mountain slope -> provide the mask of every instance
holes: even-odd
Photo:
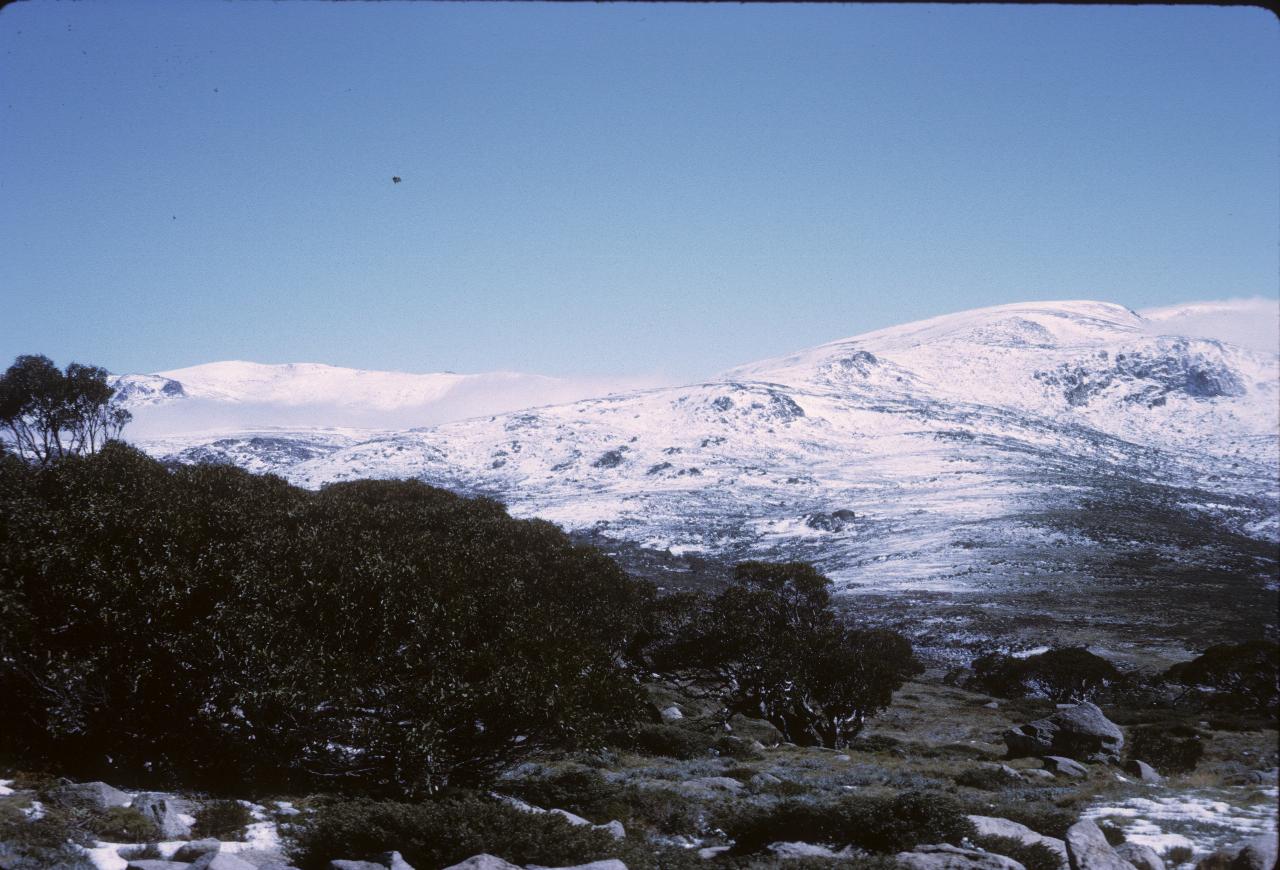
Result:
[[[601,540],[717,559],[797,558],[815,561],[848,592],[970,595],[990,603],[1009,593],[1030,601],[1047,589],[1068,603],[1083,592],[1110,607],[1138,607],[1153,591],[1258,608],[1274,588],[1280,456],[1276,415],[1280,400],[1276,356],[1207,339],[1160,335],[1150,321],[1121,306],[1091,301],[998,306],[878,331],[731,370],[707,383],[642,391],[316,446],[314,433],[272,436],[300,444],[295,456],[261,436],[152,441],[147,449],[185,461],[213,457],[279,473],[306,486],[359,477],[417,477],[440,486],[501,497],[517,515],[538,515]]]

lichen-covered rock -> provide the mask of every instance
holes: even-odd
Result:
[[[206,854],[218,852],[222,844],[217,838],[204,838],[183,844],[173,855],[173,861],[191,862]]]
[[[521,870],[520,867],[490,854],[481,854],[469,858],[464,861],[443,869],[446,870]]]
[[[943,844],[918,846],[913,851],[898,853],[895,857],[898,863],[909,870],[1026,870],[1021,863],[1001,855]]]
[[[1049,755],[1065,756],[1079,761],[1100,762],[1118,761],[1124,744],[1124,736],[1120,728],[1108,719],[1097,706],[1088,701],[1059,710],[1051,716],[1009,729],[1004,736],[1010,758]]]
[[[133,799],[131,805],[156,825],[162,840],[173,840],[184,839],[191,835],[191,827],[182,819],[178,806],[167,796],[155,794],[142,794]]]
[[[1055,774],[1059,774],[1074,778],[1083,778],[1088,776],[1088,769],[1081,764],[1069,758],[1050,755],[1043,758],[1044,769]]]
[[[1115,847],[1115,852],[1123,859],[1127,861],[1139,870],[1166,870],[1165,863],[1161,857],[1149,846],[1133,842],[1125,842]]]
[[[979,836],[1004,837],[1014,839],[1026,845],[1041,844],[1050,849],[1059,857],[1060,868],[1069,868],[1069,861],[1064,840],[1043,835],[1024,825],[1004,818],[969,815],[969,820],[974,826]]]
[[[87,806],[102,810],[117,807],[129,806],[132,799],[130,795],[100,781],[81,783],[67,783],[56,788],[51,795],[51,800],[55,803],[66,806]]]
[[[1065,839],[1071,870],[1135,870],[1134,866],[1117,854],[1108,842],[1100,828],[1092,820],[1082,820],[1070,828]]]
[[[1160,784],[1164,782],[1163,778],[1157,771],[1144,761],[1132,759],[1125,766],[1126,771],[1138,777],[1142,782],[1150,784]]]
[[[253,864],[231,853],[217,852],[215,853],[207,853],[190,864],[188,870],[257,870]]]

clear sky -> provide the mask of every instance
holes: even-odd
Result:
[[[154,371],[227,358],[420,371],[509,369],[557,375],[653,375],[680,380],[890,324],[971,307],[1032,299],[1095,298],[1141,307],[1228,297],[1277,297],[1280,265],[1280,24],[1262,9],[1205,7],[148,2],[18,3],[0,10],[0,355],[36,352],[124,371]]]

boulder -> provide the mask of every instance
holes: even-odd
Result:
[[[219,851],[222,845],[219,840],[212,838],[205,838],[186,843],[179,847],[173,856],[173,860],[191,862],[206,854]]]
[[[1052,716],[1008,729],[1004,736],[1010,758],[1055,755],[1064,756],[1078,761],[1099,762],[1118,761],[1124,742],[1123,731],[1106,717],[1097,706],[1088,701],[1058,709]]]
[[[1256,837],[1246,842],[1234,850],[1230,865],[1230,870],[1273,870],[1277,865],[1277,835],[1273,833]]]
[[[53,802],[66,806],[88,806],[101,810],[117,807],[130,806],[132,796],[103,782],[96,781],[83,783],[68,783],[55,789],[51,796]]]
[[[683,714],[678,706],[673,704],[661,710],[660,713],[661,719],[665,722],[673,722],[684,718]]]
[[[1131,864],[1139,870],[1166,870],[1165,863],[1161,857],[1149,846],[1133,842],[1126,842],[1114,847],[1117,855]]]
[[[610,834],[614,839],[621,840],[626,838],[626,831],[623,823],[617,820],[613,820],[603,825],[597,825],[596,828]],[[391,870],[398,870],[392,866]]]
[[[1059,839],[1039,834],[1029,827],[1007,819],[970,814],[969,819],[974,826],[979,836],[1005,837],[1017,840],[1025,845],[1041,844],[1050,849],[1059,857],[1059,866],[1064,869],[1070,867],[1065,842]]]
[[[739,713],[729,718],[727,725],[730,732],[741,739],[758,741],[764,746],[775,746],[783,742],[783,734],[771,723],[762,719],[751,718]]]
[[[1025,769],[1020,771],[1024,779],[1031,780],[1051,781],[1057,778],[1051,771],[1041,768]]]
[[[1100,828],[1091,820],[1081,820],[1069,829],[1065,840],[1071,870],[1135,870],[1134,866],[1118,855],[1108,842]]]
[[[1060,774],[1074,778],[1083,778],[1088,776],[1088,768],[1069,758],[1050,755],[1043,758],[1044,769],[1056,774]]]
[[[481,854],[469,858],[464,861],[443,869],[446,870],[521,870],[520,867],[495,856],[487,854]]]
[[[750,779],[750,785],[753,789],[762,790],[772,785],[776,785],[782,782],[780,778],[772,774],[765,772],[760,772],[753,775]]]
[[[1139,778],[1140,781],[1150,784],[1160,784],[1164,782],[1163,778],[1157,771],[1144,761],[1132,759],[1125,766],[1126,771]]]
[[[329,863],[329,870],[387,870],[386,866],[382,864],[372,862],[351,860],[331,860]]]
[[[153,822],[157,826],[162,840],[179,840],[191,836],[191,827],[180,816],[179,810],[172,800],[164,795],[150,794],[141,794],[132,800],[131,806]]]
[[[188,870],[257,870],[253,864],[231,853],[218,852],[204,854],[189,865]]]
[[[795,841],[782,841],[769,844],[768,849],[779,858],[788,859],[818,858],[823,859],[839,859],[847,856],[849,850],[836,851],[824,845]]]
[[[895,857],[898,863],[909,870],[1025,870],[1024,865],[1005,856],[971,849],[966,849],[944,844],[918,846],[913,851],[898,853]]]

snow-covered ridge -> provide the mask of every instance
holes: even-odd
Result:
[[[1130,548],[1149,561],[1167,525],[1169,554],[1199,547],[1212,564],[1242,564],[1219,541],[1279,541],[1280,356],[1205,337],[1173,335],[1125,307],[1096,301],[1002,305],[880,330],[734,369],[700,384],[650,389],[378,433],[252,432],[144,440],[148,451],[183,461],[220,460],[278,473],[305,487],[360,477],[411,477],[451,488],[500,496],[516,515],[540,516],[572,528],[675,553],[812,560],[848,587],[937,589],[1086,572]]]

